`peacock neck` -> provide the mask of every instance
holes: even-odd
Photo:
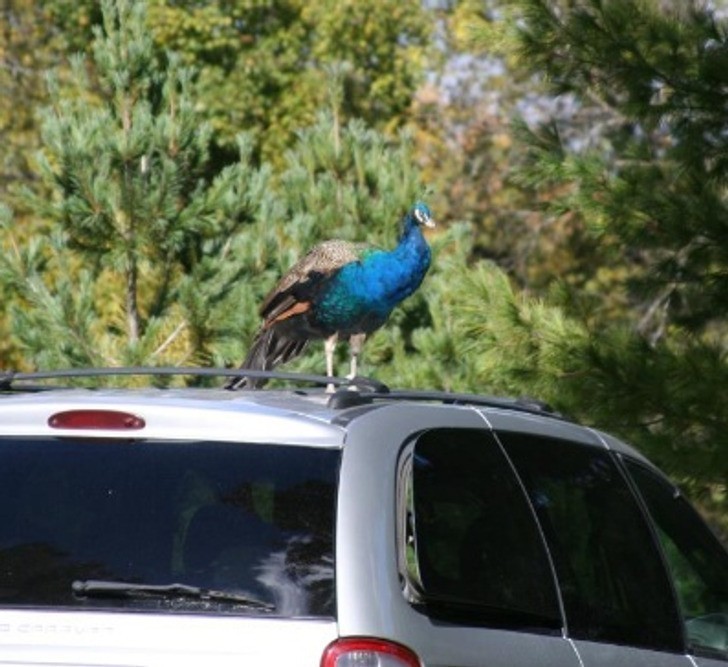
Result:
[[[403,231],[395,248],[389,251],[373,250],[364,254],[360,261],[347,264],[337,273],[335,278],[321,290],[316,308],[317,325],[344,334],[348,332],[370,332],[381,326],[396,305],[415,291],[422,281],[430,265],[430,250],[418,226],[414,223],[405,221]]]
[[[411,265],[421,265],[425,272],[429,266],[430,258],[430,249],[422,233],[419,225],[415,223],[409,215],[405,220],[398,244],[392,253],[397,259]]]

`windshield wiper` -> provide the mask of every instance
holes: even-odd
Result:
[[[203,588],[180,583],[163,584],[159,585],[99,580],[77,580],[72,583],[72,592],[79,597],[116,598],[163,598],[174,599],[183,598],[202,601],[228,602],[254,609],[264,611],[273,611],[276,606],[246,595],[232,592]]]

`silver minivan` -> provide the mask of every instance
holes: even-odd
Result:
[[[434,392],[391,391],[375,383],[344,386],[329,395],[303,375],[293,388],[235,391],[212,388],[58,388],[57,377],[139,373],[213,375],[216,370],[101,370],[0,376],[0,662],[1,666],[248,667],[267,665],[338,667],[724,667],[728,664],[728,554],[670,481],[632,448],[606,434],[567,421],[536,402]]]

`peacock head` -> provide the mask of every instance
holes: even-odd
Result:
[[[411,221],[418,225],[431,228],[435,226],[435,221],[433,220],[431,212],[428,206],[423,202],[417,201],[413,206],[409,212],[408,215]]]

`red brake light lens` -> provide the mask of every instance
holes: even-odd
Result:
[[[396,643],[384,640],[367,638],[344,638],[332,642],[324,651],[321,662],[321,667],[421,667],[421,663],[418,657],[411,649]]]
[[[107,430],[121,430],[126,431],[143,429],[146,425],[144,419],[134,414],[121,411],[107,410],[83,409],[79,410],[72,410],[56,413],[49,417],[48,424],[51,428],[66,429]]]

